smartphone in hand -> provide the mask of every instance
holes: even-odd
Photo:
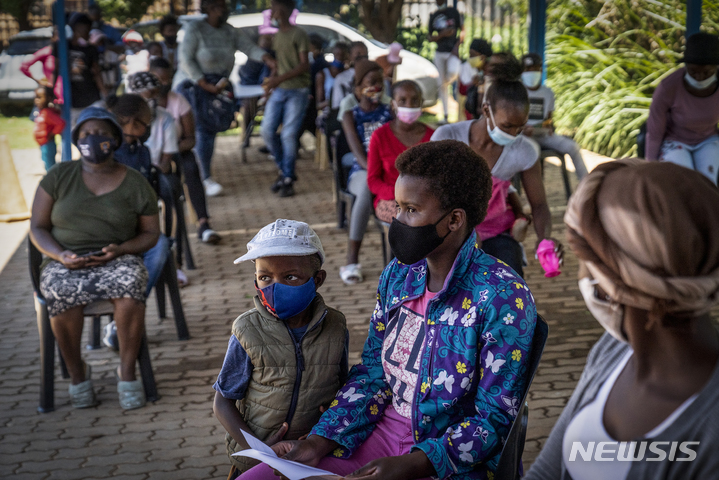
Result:
[[[95,251],[84,254],[78,255],[78,257],[83,258],[88,258],[94,256],[100,256],[105,254],[106,253],[101,250],[97,251]]]

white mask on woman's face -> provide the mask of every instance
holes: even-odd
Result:
[[[487,119],[487,130],[490,137],[493,142],[498,145],[503,146],[507,146],[513,143],[518,137],[510,134],[504,131],[498,127],[494,118],[492,108],[488,104],[488,108],[490,115],[491,122],[495,124],[494,128],[490,129],[489,123],[489,119]]]
[[[617,303],[597,298],[595,289],[596,281],[586,277],[578,281],[580,291],[587,307],[589,311],[608,333],[618,340],[624,343],[628,342],[626,336],[623,332],[622,327],[624,319],[625,310],[623,306]]]
[[[688,72],[685,75],[684,79],[687,83],[691,87],[698,90],[702,90],[707,88],[714,84],[717,80],[717,74],[715,73],[710,77],[702,81],[695,80]]]

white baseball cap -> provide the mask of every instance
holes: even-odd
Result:
[[[276,221],[262,228],[247,245],[248,252],[234,261],[235,264],[250,260],[272,256],[303,256],[318,254],[322,264],[326,257],[319,237],[313,229],[306,223],[298,221],[283,219],[277,219]]]

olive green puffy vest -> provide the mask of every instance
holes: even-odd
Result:
[[[232,331],[251,360],[253,371],[245,396],[237,405],[245,421],[257,438],[264,441],[277,432],[287,418],[298,374],[297,361],[298,356],[293,338],[285,323],[270,314],[255,296],[255,308],[238,317],[233,324]],[[312,317],[301,343],[301,353],[304,365],[297,391],[296,408],[284,439],[296,439],[308,433],[321,417],[319,407],[330,405],[341,385],[341,363],[345,349],[346,331],[346,320],[342,313],[325,305],[321,296],[317,294],[310,306]],[[259,463],[252,459],[230,455],[241,449],[232,437],[226,433],[226,447],[232,463],[243,472]]]

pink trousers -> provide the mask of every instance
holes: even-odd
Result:
[[[412,433],[411,421],[397,413],[393,406],[388,406],[376,427],[367,439],[354,453],[349,459],[340,459],[329,456],[320,461],[317,467],[334,473],[341,476],[348,475],[375,459],[391,456],[397,456],[409,453],[414,443]],[[279,478],[273,474],[273,470],[264,463],[249,470],[239,477],[240,480],[276,480]]]

